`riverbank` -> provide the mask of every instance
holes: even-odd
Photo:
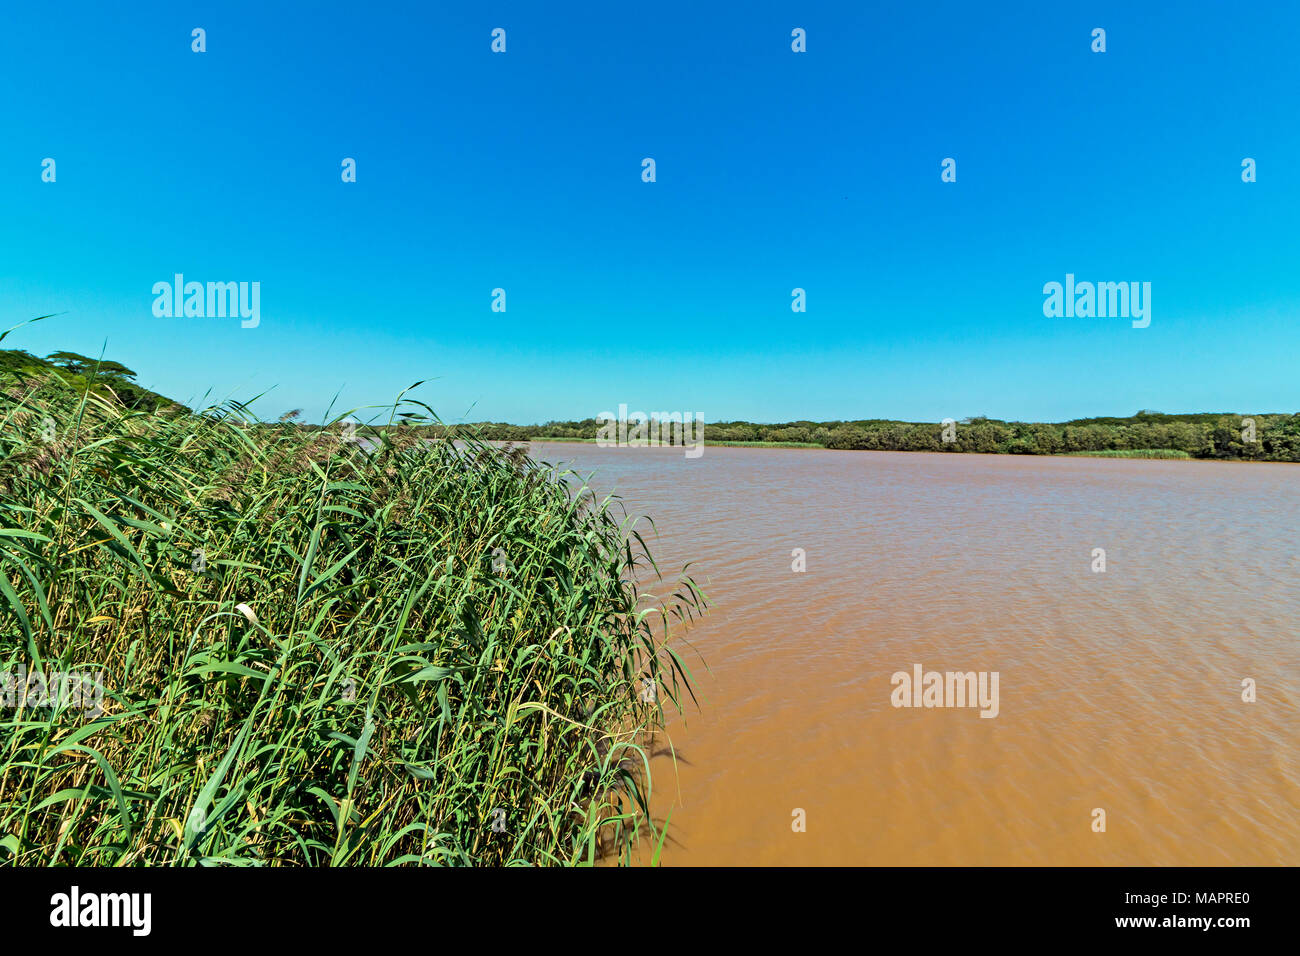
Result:
[[[704,445],[710,445],[728,447],[762,447],[785,448],[824,448],[825,446],[816,443],[798,442],[728,441],[704,441]],[[520,442],[552,442],[565,443],[596,444],[599,440],[595,438],[577,438],[538,436],[523,440]]]
[[[1300,414],[1164,413],[1143,411],[1127,418],[1102,417],[1055,423],[1015,422],[978,417],[940,422],[873,420],[765,424],[748,422],[694,422],[686,443],[742,447],[805,447],[841,450],[900,451],[1026,455],[1068,455],[1078,453],[1101,453],[1123,457],[1160,457],[1170,453],[1185,453],[1188,458],[1208,459],[1300,462]],[[472,427],[485,439],[496,441],[595,441],[600,435],[601,421],[594,419],[523,426],[490,422],[475,423]],[[669,426],[666,420],[646,430],[649,435],[668,435],[681,444],[680,426]]]
[[[1083,457],[1162,460],[1197,460],[1189,452],[1173,449],[1117,449],[1109,450],[1061,452],[1050,455],[1039,455],[1035,457]],[[810,449],[833,450],[824,445],[801,442],[723,441],[703,440],[704,446],[786,449]],[[535,437],[518,443],[525,444],[529,442],[550,443],[597,444],[596,438]],[[1225,458],[1212,460],[1238,461],[1261,460],[1268,459]],[[933,450],[911,449],[903,449],[899,451],[913,451],[917,453],[933,453]],[[958,453],[945,450],[940,453]]]

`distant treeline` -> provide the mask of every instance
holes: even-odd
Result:
[[[834,449],[1053,455],[1078,453],[1161,450],[1183,452],[1194,458],[1300,461],[1300,414],[1269,414],[1247,415],[1223,413],[1170,414],[1142,410],[1129,418],[1101,417],[1054,423],[1009,422],[979,416],[948,425],[876,419],[869,420],[762,424],[740,421],[704,423],[704,442],[804,443]],[[523,426],[501,423],[479,423],[473,426],[486,439],[519,442],[543,438],[585,440],[595,439],[602,424],[593,418]]]
[[[1052,455],[1102,453],[1134,457],[1169,457],[1300,462],[1300,414],[1259,414],[1213,413],[1169,414],[1143,410],[1130,417],[1097,417],[1057,423],[1010,422],[979,416],[952,423],[910,422],[883,419],[765,424],[740,421],[703,423],[704,443],[796,444],[833,449]],[[128,408],[144,411],[187,408],[134,382],[136,372],[116,362],[63,351],[41,358],[25,351],[0,349],[0,385],[26,381],[29,387],[51,387],[53,377],[79,391],[111,392]],[[450,426],[455,433],[474,432],[486,440],[520,442],[541,439],[596,440],[603,423],[591,417],[580,421],[553,421],[533,426],[488,422]],[[282,427],[315,429],[321,427],[297,424],[298,411],[281,416]],[[448,433],[448,426],[416,426],[436,437]],[[681,443],[680,424],[672,430],[673,443]]]

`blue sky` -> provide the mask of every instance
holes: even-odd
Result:
[[[14,6],[0,34],[0,324],[54,311],[66,314],[11,335],[4,346],[105,354],[136,369],[142,384],[183,400],[272,393],[256,407],[270,417],[295,407],[317,420],[337,393],[338,409],[390,401],[409,384],[446,419],[534,421],[588,417],[613,408],[697,411],[706,420],[994,417],[1044,421],[1137,411],[1294,411],[1300,408],[1300,219],[1297,4],[923,3],[644,4],[313,4],[306,13],[264,3]],[[1044,318],[1042,285],[1069,274],[1096,281],[1150,281],[1152,324],[1135,330],[1125,318]],[[179,272],[196,281],[260,281],[261,325],[244,330],[237,319],[154,317],[152,287]],[[957,183],[940,182],[942,158],[957,159]],[[807,313],[790,312],[792,288],[807,289]],[[340,181],[342,158],[357,159],[357,183]],[[1241,182],[1242,158],[1257,160],[1258,182]],[[192,28],[207,30],[207,53],[191,52]],[[490,52],[494,27],[507,30],[507,53]],[[790,51],[793,28],[807,30],[807,53]],[[1092,28],[1106,29],[1107,52],[1090,51]],[[656,159],[657,182],[641,182],[642,158]],[[43,158],[56,159],[57,182],[41,182]],[[495,287],[507,290],[507,312],[490,311]]]

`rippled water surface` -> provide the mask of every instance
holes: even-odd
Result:
[[[670,724],[675,756],[655,757],[654,815],[673,817],[665,864],[1300,864],[1300,465],[710,447],[693,461],[677,450],[536,443],[532,455],[594,472],[593,487],[621,494],[629,511],[654,517],[653,553],[667,569],[689,562],[715,608],[688,636],[708,668],[692,656],[701,708]],[[983,720],[975,709],[894,708],[890,676],[917,664],[928,670],[999,672],[1000,714]],[[1258,702],[1242,702],[1242,679],[1257,681]],[[791,571],[795,548],[806,551],[806,572]],[[1106,572],[1093,572],[1094,548],[1105,548]],[[1106,811],[1106,832],[1092,831],[1094,808]],[[806,812],[806,832],[791,831],[795,808]]]

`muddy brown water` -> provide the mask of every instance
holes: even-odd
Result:
[[[655,817],[672,817],[664,864],[1123,865],[1300,865],[1300,465],[710,447],[696,460],[668,448],[599,448],[591,444],[533,443],[532,456],[592,473],[595,490],[620,494],[630,512],[654,517],[654,556],[670,572],[690,561],[714,608],[688,636],[700,707],[670,721],[672,751],[653,758]],[[998,673],[997,716],[981,717],[979,707],[894,707],[895,673]],[[1246,678],[1255,681],[1256,702],[1242,701]],[[803,549],[807,570],[794,572],[794,549]]]

